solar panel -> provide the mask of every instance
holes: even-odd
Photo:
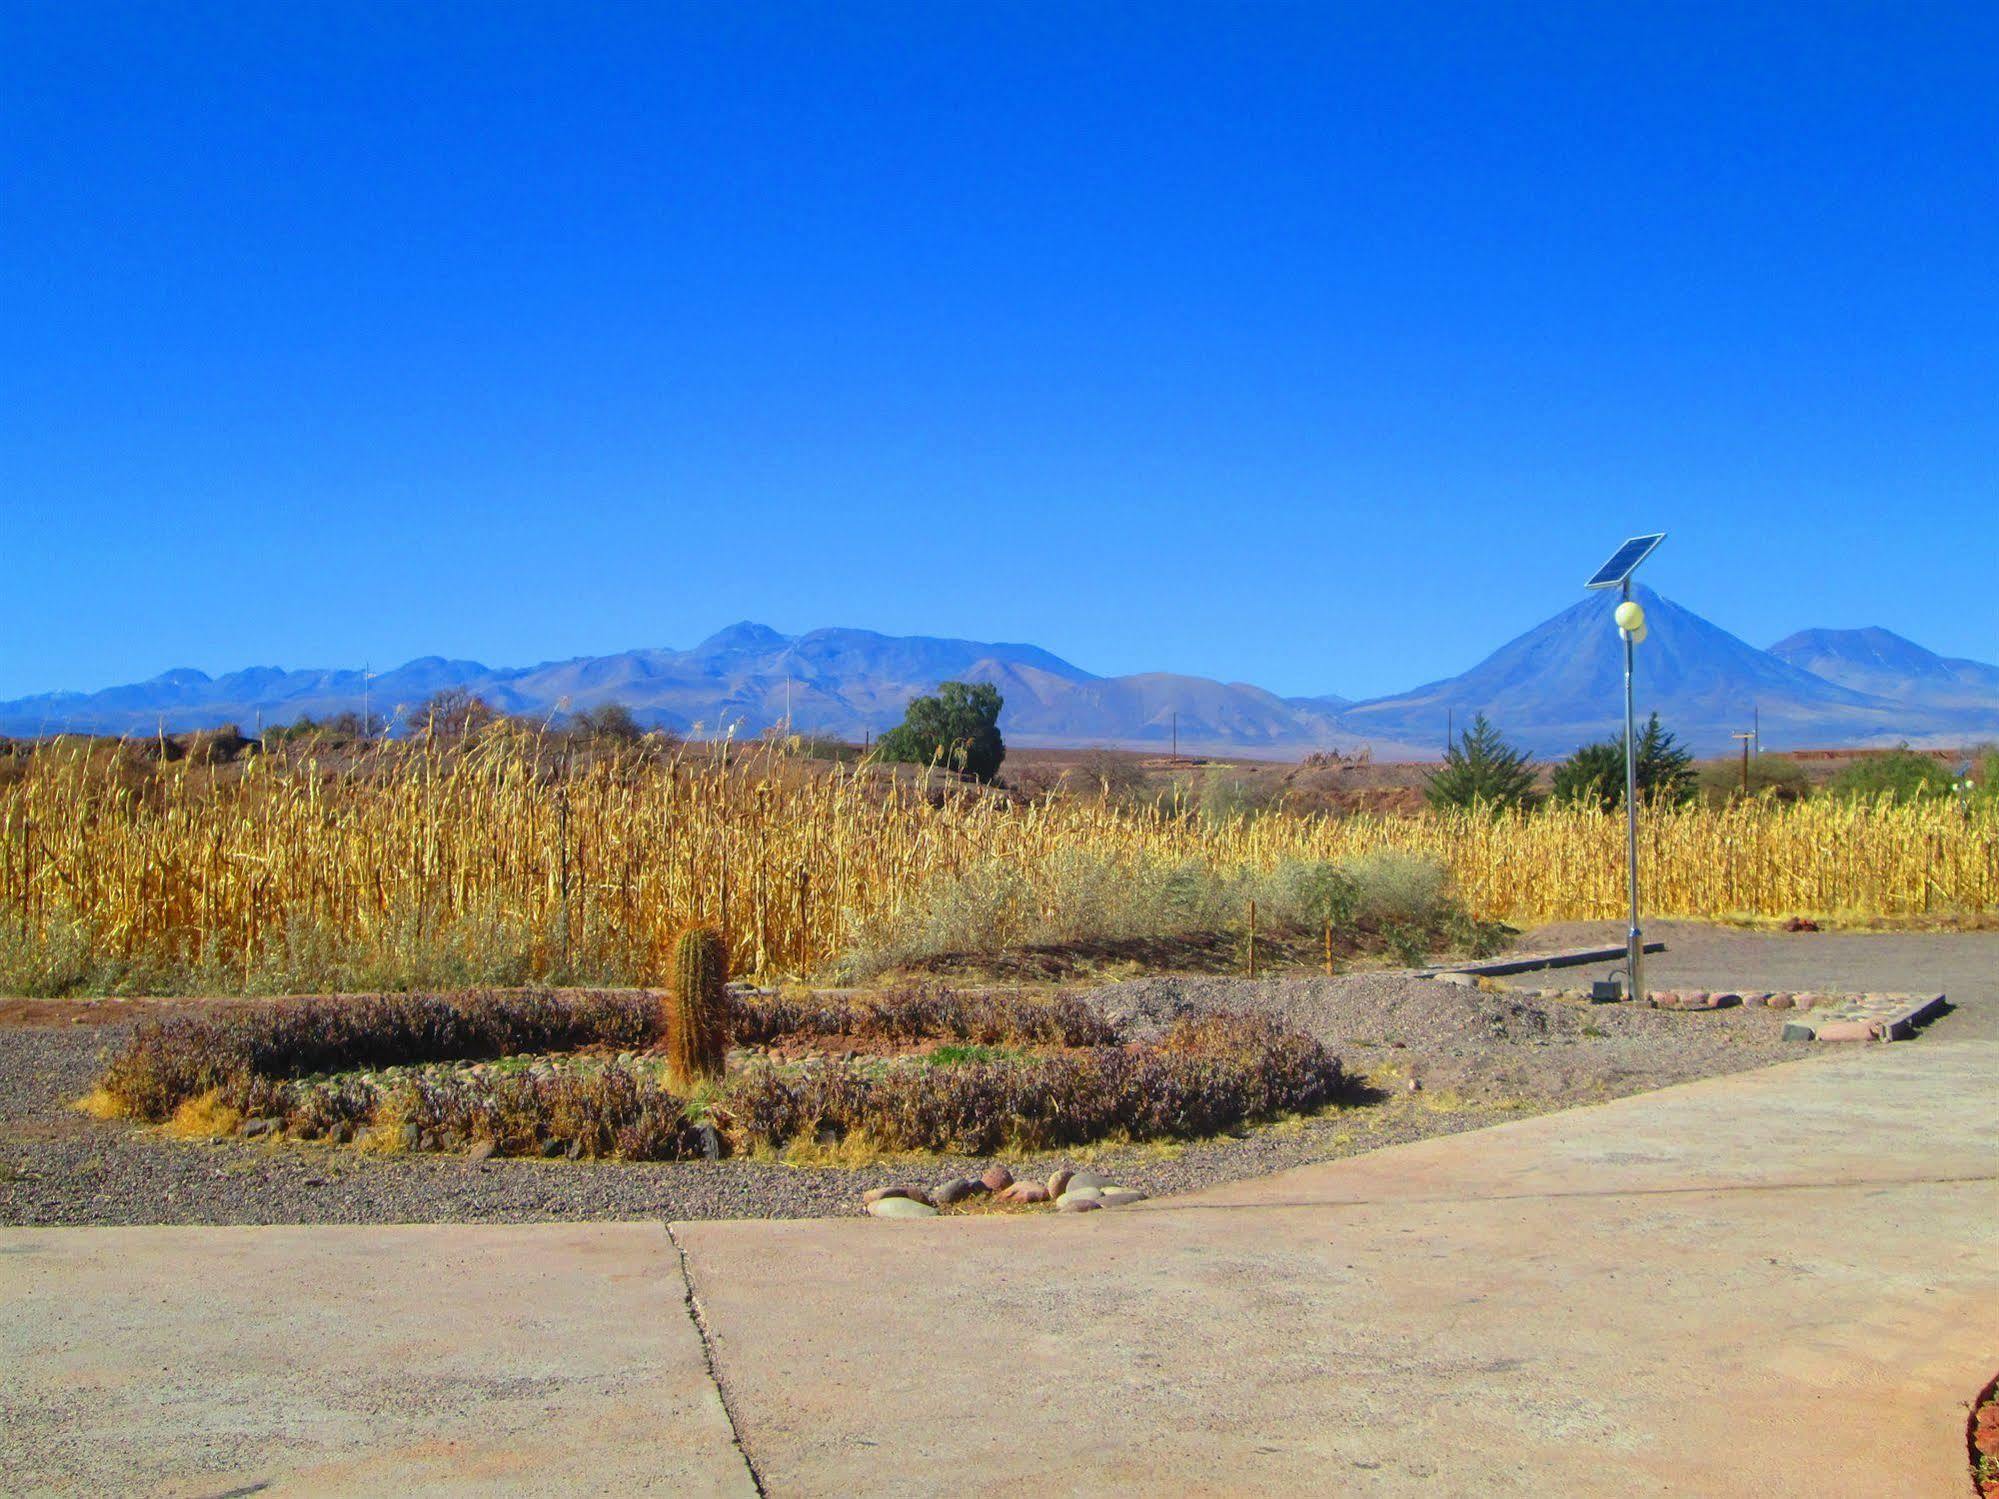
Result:
[[[1665,538],[1666,532],[1632,538],[1624,542],[1607,562],[1601,566],[1585,585],[1587,589],[1611,588],[1621,586],[1636,568]]]

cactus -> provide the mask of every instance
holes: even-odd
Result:
[[[669,1084],[682,1092],[701,1080],[718,1079],[724,1074],[728,1041],[725,951],[721,937],[712,927],[691,927],[679,937],[674,953],[672,985],[667,1008],[666,1041]]]

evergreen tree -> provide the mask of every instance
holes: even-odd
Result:
[[[1640,797],[1649,804],[1681,805],[1692,799],[1698,786],[1690,752],[1678,744],[1675,735],[1663,729],[1655,711],[1637,739],[1635,772]],[[1622,806],[1625,783],[1625,739],[1621,734],[1615,739],[1582,746],[1555,770],[1552,792],[1557,800],[1599,805],[1607,811]]]
[[[1512,808],[1528,804],[1534,796],[1535,772],[1526,754],[1509,745],[1480,712],[1455,744],[1448,749],[1443,765],[1429,776],[1425,794],[1434,807],[1467,808],[1480,805],[1492,808]]]
[[[996,723],[1004,700],[994,685],[944,682],[937,696],[916,698],[909,704],[903,723],[882,736],[877,745],[877,757],[885,761],[942,765],[990,782],[1004,759],[1005,748]]]

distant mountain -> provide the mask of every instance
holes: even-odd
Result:
[[[1808,629],[1787,637],[1769,648],[1770,654],[1838,685],[1895,701],[1999,710],[1999,667],[1961,658],[1944,658],[1884,628],[1843,629]]]
[[[1999,730],[1999,702],[1986,713],[1915,697],[1896,702],[1837,683],[1753,646],[1642,586],[1633,591],[1646,610],[1649,636],[1637,653],[1637,700],[1641,715],[1657,709],[1664,723],[1701,754],[1724,753],[1732,731],[1747,730],[1760,717],[1763,742],[1769,749],[1948,738]],[[1482,711],[1513,741],[1545,757],[1621,731],[1623,648],[1611,617],[1618,599],[1606,590],[1591,595],[1513,640],[1464,673],[1402,694],[1355,704],[1338,715],[1340,724],[1352,732],[1440,745],[1452,721],[1459,727]]]
[[[792,637],[747,620],[726,628],[688,650],[644,649],[512,669],[427,657],[368,679],[370,711],[391,721],[442,689],[466,689],[507,712],[537,714],[622,702],[644,722],[686,733],[756,733],[788,719],[799,730],[855,738],[898,724],[910,699],[950,679],[995,683],[1007,701],[1002,726],[1015,744],[1169,746],[1176,734],[1182,748],[1200,751],[1267,749],[1275,753],[1355,745],[1326,710],[1345,699],[1286,701],[1254,686],[1160,673],[1100,678],[1035,645],[885,635],[859,629],[823,629]],[[363,674],[354,670],[289,671],[261,666],[216,677],[182,667],[145,682],[89,694],[57,693],[0,704],[0,733],[33,734],[61,730],[129,734],[237,723],[241,728],[360,709]]]
[[[645,722],[685,733],[757,733],[788,720],[800,731],[856,738],[897,724],[909,700],[951,678],[995,683],[1006,699],[1002,728],[1015,745],[1166,747],[1176,736],[1183,750],[1295,755],[1311,749],[1368,746],[1383,760],[1435,756],[1448,730],[1484,710],[1513,741],[1547,757],[1615,732],[1620,722],[1622,655],[1607,594],[1594,594],[1510,642],[1462,675],[1357,704],[1336,695],[1282,698],[1257,686],[1160,672],[1101,678],[1037,646],[827,628],[791,637],[753,621],[734,624],[687,650],[643,649],[510,669],[427,656],[365,680],[371,711],[392,722],[440,690],[466,689],[507,712],[547,715],[619,701]],[[1642,587],[1651,633],[1639,652],[1639,700],[1701,753],[1721,753],[1760,710],[1765,745],[1774,748],[1896,742],[1958,742],[1999,736],[1999,668],[1941,658],[1884,631],[1808,631],[1764,652]],[[92,693],[53,693],[0,704],[0,734],[28,735],[65,730],[132,735],[236,723],[244,728],[360,709],[364,687],[361,671],[254,667],[213,678],[191,667]]]

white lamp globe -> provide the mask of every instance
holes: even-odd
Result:
[[[1641,605],[1634,600],[1626,600],[1617,606],[1614,617],[1618,628],[1636,634],[1643,631],[1645,624],[1645,615]]]
[[[1636,629],[1627,632],[1633,644],[1643,643],[1646,639],[1649,632],[1646,624],[1641,620]]]

